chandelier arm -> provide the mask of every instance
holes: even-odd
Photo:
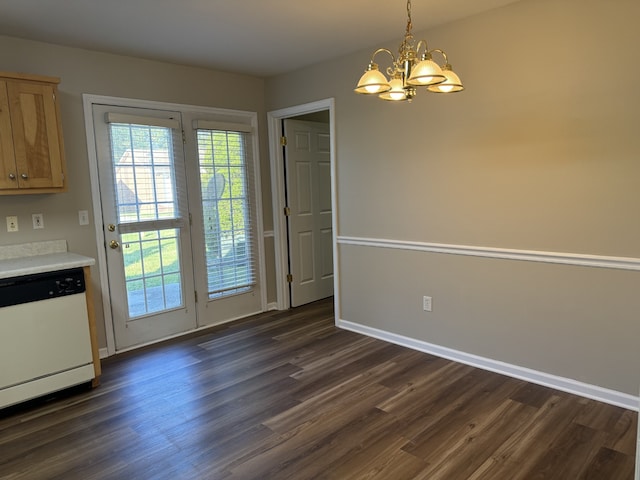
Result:
[[[440,53],[444,59],[445,63],[446,64],[448,65],[449,64],[447,55],[446,54],[443,50],[439,49],[436,48],[426,52],[429,55],[435,52]]]
[[[376,65],[375,60],[376,55],[380,53],[386,53],[390,56],[392,61],[391,66],[386,68],[386,72],[388,76],[393,76],[397,68],[396,63],[396,58],[390,50],[386,48],[378,48],[372,55],[370,61],[370,65]]]
[[[428,53],[428,48],[427,41],[425,40],[419,40],[416,46],[416,55],[419,57],[420,52],[421,48],[424,48],[425,55],[429,54]]]
[[[374,63],[375,56],[379,53],[385,52],[386,53],[390,55],[392,59],[392,62],[395,63],[396,61],[394,54],[388,49],[386,48],[379,48],[372,54],[370,62]]]

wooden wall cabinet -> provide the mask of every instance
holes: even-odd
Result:
[[[33,75],[0,72],[0,195],[38,193],[53,193],[66,191],[66,168],[59,108],[57,98],[57,90],[58,78]]]

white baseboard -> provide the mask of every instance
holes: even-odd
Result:
[[[106,347],[104,348],[100,348],[99,351],[99,355],[100,359],[103,359],[109,357],[108,349]]]
[[[555,389],[631,410],[638,411],[639,407],[639,397],[566,378],[487,358],[444,347],[371,327],[344,320],[338,319],[335,324],[341,328],[426,353],[479,368]]]
[[[269,311],[278,310],[278,306],[277,302],[271,302],[273,303],[268,303],[266,306],[266,311]]]

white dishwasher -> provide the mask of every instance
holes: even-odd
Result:
[[[93,380],[95,373],[92,358],[91,340],[88,319],[83,268],[76,268],[60,271],[41,273],[10,278],[0,279],[0,408]]]

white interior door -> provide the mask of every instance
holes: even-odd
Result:
[[[330,148],[329,124],[287,119],[284,123],[284,133],[287,140],[285,152],[287,199],[289,213],[287,217],[289,241],[290,282],[291,306],[293,307],[312,302],[333,295],[333,259]]]
[[[180,112],[94,105],[93,112],[108,275],[116,348],[121,349],[167,337],[196,328],[196,316],[191,247]]]

